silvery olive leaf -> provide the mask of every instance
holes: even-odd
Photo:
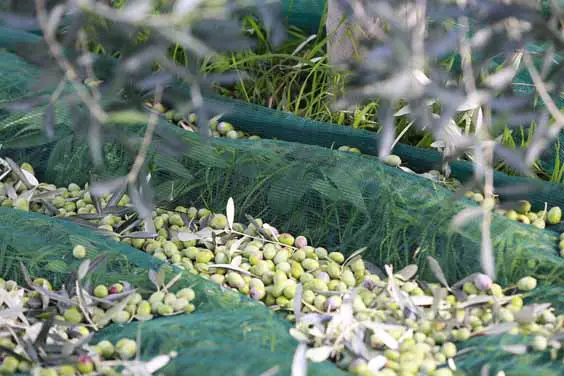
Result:
[[[220,234],[224,232],[223,230],[213,230],[209,227],[206,227],[196,233],[180,232],[177,234],[178,238],[180,241],[203,240],[212,240],[212,235],[215,234]]]
[[[461,309],[465,309],[465,308],[477,305],[483,305],[487,303],[493,302],[493,298],[490,296],[471,296],[467,301],[461,302],[457,304],[457,308]]]
[[[407,281],[411,279],[416,275],[418,270],[418,266],[415,264],[410,264],[405,267],[398,272],[395,273],[395,276],[404,281]]]
[[[525,306],[519,311],[514,314],[515,320],[520,323],[526,323],[534,321],[540,314],[552,306],[550,303],[545,303],[543,304],[530,304]]]
[[[234,202],[232,198],[230,197],[228,200],[227,206],[226,209],[226,214],[229,228],[232,229],[234,220],[235,210]]]
[[[522,355],[527,353],[528,351],[527,346],[523,344],[516,344],[512,345],[502,345],[501,348],[505,351],[515,355]]]
[[[26,187],[30,188],[34,186],[31,182],[28,181],[27,176],[27,175],[23,173],[24,170],[19,167],[13,160],[5,156],[5,160],[10,167],[11,171],[16,174],[19,180],[23,182],[26,186]]]
[[[35,176],[26,170],[24,169],[20,169],[21,173],[25,176],[26,180],[32,187],[36,187],[39,185],[39,181],[37,180]]]
[[[121,235],[120,236],[121,238],[142,239],[154,239],[158,237],[158,233],[150,233],[143,231],[137,231],[139,232],[134,232]]]
[[[159,281],[157,276],[157,272],[154,271],[154,269],[150,269],[149,272],[148,276],[150,281],[154,284],[158,292],[158,290],[160,290],[163,281]]]
[[[296,289],[294,297],[293,309],[295,317],[296,322],[299,322],[301,318],[302,312],[301,313],[302,303],[303,286],[300,282],[296,287]]]
[[[144,365],[145,369],[149,374],[153,374],[164,367],[169,364],[172,359],[169,355],[158,355],[145,363]]]
[[[333,350],[332,346],[322,346],[320,347],[307,349],[306,355],[307,359],[317,363],[322,362],[328,359],[330,356]]]
[[[431,256],[427,256],[427,260],[432,271],[435,276],[439,281],[444,286],[449,290],[450,290],[450,288],[447,281],[442,269],[437,261]]]
[[[16,191],[12,185],[13,184],[4,184],[4,187],[6,191],[7,196],[11,199],[14,200],[18,198]]]
[[[90,260],[87,259],[81,263],[77,272],[77,280],[79,281],[83,279],[88,274],[90,266]]]
[[[384,345],[393,350],[398,349],[399,345],[398,341],[391,336],[383,327],[375,323],[371,322],[363,321],[362,325],[371,330],[379,341],[381,341]]]
[[[502,334],[507,332],[518,326],[518,324],[514,322],[509,322],[505,323],[491,325],[486,327],[478,333],[480,334],[488,336],[492,336]]]
[[[356,258],[366,251],[367,247],[363,247],[351,253],[345,260],[342,265],[342,268],[344,268],[351,262]]]
[[[272,367],[265,371],[260,374],[259,376],[277,376],[280,370],[280,366],[276,365],[277,366]]]
[[[127,185],[127,181],[126,177],[119,177],[107,181],[101,182],[92,182],[89,189],[92,195],[97,196],[104,196],[105,194],[109,194],[122,189]]]
[[[314,349],[307,349],[307,345],[301,342],[296,349],[293,358],[291,370],[291,376],[307,376],[307,356],[310,350]]]
[[[451,231],[461,230],[465,225],[473,220],[478,218],[482,216],[485,210],[481,207],[469,207],[460,211],[452,218],[450,226]]]
[[[388,360],[385,356],[381,355],[376,355],[376,356],[369,360],[368,363],[368,368],[370,371],[375,373],[380,371],[380,370],[384,368],[388,361]]]
[[[299,342],[308,343],[309,341],[309,337],[301,331],[295,328],[290,328],[289,332],[291,336]]]
[[[225,269],[235,271],[241,274],[249,276],[257,277],[248,271],[238,267],[232,264],[211,264],[207,267],[209,268],[216,269]]]

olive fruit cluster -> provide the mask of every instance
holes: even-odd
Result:
[[[564,233],[561,233],[559,239],[559,246],[560,256],[564,257]]]
[[[309,344],[311,350],[339,348],[339,365],[361,375],[416,375],[420,373],[436,375],[451,375],[451,370],[445,364],[457,354],[457,344],[475,335],[482,335],[498,324],[509,324],[508,333],[535,335],[533,350],[548,351],[553,358],[561,353],[561,343],[553,338],[562,333],[564,317],[549,309],[531,315],[520,294],[536,288],[536,280],[530,276],[519,280],[515,288],[504,289],[484,275],[473,275],[444,292],[445,297],[435,303],[434,290],[443,288],[439,285],[423,283],[402,271],[384,278],[370,272],[359,254],[347,258],[340,252],[310,245],[305,237],[284,233],[258,218],[250,220],[248,224],[234,223],[230,227],[226,215],[205,209],[178,206],[174,210],[156,209],[151,219],[156,233],[150,237],[136,237],[127,235],[142,232],[141,227],[129,226],[132,211],[125,210],[122,214],[99,215],[88,190],[72,185],[57,192],[49,203],[61,209],[56,215],[77,216],[97,226],[110,236],[181,268],[244,294],[273,308],[294,311],[289,317],[297,322],[292,334]],[[194,292],[185,288],[174,294],[160,290],[146,297],[136,293],[129,295],[123,309],[108,318],[103,303],[93,309],[92,320],[102,326],[109,321],[120,323],[135,319],[142,320],[158,315],[168,315],[193,311]],[[375,356],[381,356],[375,362],[352,350],[356,346],[335,346],[336,342],[351,338],[352,329],[363,330],[361,338],[367,338]],[[123,284],[95,286],[90,293],[98,299],[107,299],[126,290]],[[63,319],[78,326],[86,320],[77,304],[61,314]],[[127,194],[116,200],[107,195],[97,198],[103,209],[113,202],[116,207],[130,208]],[[85,257],[86,250],[75,246],[73,256],[80,258]],[[353,322],[343,326],[343,318],[352,312]],[[29,208],[50,213],[40,203]],[[303,316],[320,318],[312,320],[303,320]],[[524,213],[530,213],[530,208],[523,207]],[[301,310],[295,313],[296,302]],[[381,366],[375,372],[374,363]]]
[[[407,277],[401,271],[395,274],[389,273],[385,280],[368,273],[360,286],[348,291],[341,296],[332,294],[327,298],[339,300],[336,309],[301,315],[291,333],[296,339],[308,343],[309,347],[306,355],[315,362],[329,358],[329,350],[337,351],[332,356],[340,366],[357,375],[437,375],[446,376],[455,374],[450,366],[458,352],[457,345],[477,335],[488,335],[488,331],[503,327],[510,334],[530,335],[534,339],[528,351],[547,351],[553,360],[562,358],[564,354],[560,337],[564,332],[564,314],[557,315],[551,307],[531,315],[531,307],[524,305],[521,292],[530,291],[536,287],[536,280],[529,276],[518,281],[516,289],[508,289],[514,294],[506,295],[503,288],[483,274],[475,274],[455,285],[449,291],[436,284],[421,284],[413,274]],[[363,349],[355,340],[367,338],[370,350]],[[439,301],[434,301],[432,290],[443,292]],[[307,307],[304,296],[302,303]]]
[[[77,356],[75,361],[62,364],[56,366],[42,367],[31,362],[19,359],[11,355],[4,356],[0,364],[0,374],[5,375],[9,375],[17,373],[28,373],[32,372],[41,376],[69,376],[95,374],[110,376],[123,374],[115,368],[105,365],[104,361],[129,360],[135,357],[138,347],[136,341],[128,338],[121,338],[114,344],[107,340],[100,341],[95,346],[84,346],[88,353],[84,355]],[[0,343],[4,347],[12,350],[16,350],[16,344],[8,338],[3,338]]]
[[[499,202],[495,199],[486,199],[481,193],[471,192],[466,192],[465,196],[474,201],[489,209],[494,209],[497,214],[503,215],[512,220],[532,225],[538,228],[544,228],[548,225],[556,225],[562,222],[562,211],[560,207],[553,207],[548,210],[541,210],[536,212],[532,210],[532,206],[530,202],[526,200],[521,200],[517,209],[513,209],[507,210],[498,208]]]
[[[185,313],[192,313],[195,309],[193,302],[195,298],[195,292],[190,288],[183,288],[175,293],[170,291],[156,291],[149,295],[144,296],[137,292],[130,294],[125,297],[121,298],[125,303],[122,309],[113,312],[108,317],[108,310],[116,304],[110,304],[113,296],[122,297],[127,291],[124,290],[124,285],[120,283],[116,283],[109,286],[101,284],[94,287],[91,295],[97,298],[100,303],[90,307],[92,312],[91,321],[99,327],[103,327],[111,322],[121,324],[129,322],[133,320],[145,321],[151,319],[155,316],[167,316]],[[64,320],[76,325],[87,322],[85,316],[77,306],[73,306],[64,311],[63,316]],[[105,299],[109,303],[104,303]]]
[[[137,354],[137,342],[124,337],[113,344],[106,340],[90,347],[83,339],[90,334],[92,323],[102,326],[107,324],[107,319],[120,323],[126,321],[124,315],[145,320],[153,313],[168,315],[177,312],[191,312],[195,307],[190,303],[195,297],[194,291],[189,288],[180,289],[176,294],[167,293],[163,300],[175,307],[169,312],[162,312],[157,308],[152,313],[150,304],[138,294],[125,296],[126,304],[124,310],[103,320],[97,320],[97,316],[106,314],[99,304],[87,307],[92,314],[89,320],[85,320],[85,312],[74,297],[70,298],[71,303],[77,304],[65,309],[58,309],[59,304],[49,303],[49,307],[44,307],[43,295],[54,291],[48,279],[36,278],[31,283],[30,289],[25,289],[12,280],[0,280],[0,311],[13,309],[21,303],[25,317],[25,321],[21,316],[7,315],[2,326],[12,330],[0,332],[0,347],[7,350],[0,352],[0,374],[31,373],[46,376],[68,376],[82,374],[120,375],[114,368],[104,365],[104,360],[129,360]],[[54,307],[60,313],[55,317],[47,339],[55,350],[69,343],[75,343],[73,353],[69,354],[68,359],[60,359],[57,365],[46,366],[41,360],[32,361],[14,336],[20,336],[25,334],[24,328],[46,320]],[[92,296],[96,297],[102,306],[111,301],[114,306],[119,306],[120,300],[111,299],[113,294],[124,294],[124,285],[115,284],[108,287],[101,285],[95,287]],[[88,292],[84,292],[85,300],[93,300],[88,297]],[[149,307],[148,312],[143,311],[145,306]],[[158,302],[153,296],[148,299]],[[49,350],[44,347],[43,352]],[[43,289],[32,288],[35,286]],[[110,308],[108,303],[105,308]],[[55,354],[60,358],[60,353]]]
[[[182,114],[168,109],[160,103],[154,103],[146,102],[145,106],[162,114],[170,121],[176,124],[180,127],[190,132],[200,132],[197,125],[198,117],[195,113],[191,113],[186,117]],[[209,135],[213,137],[236,139],[241,139],[258,140],[261,136],[253,135],[249,135],[239,130],[236,130],[232,124],[226,121],[219,121],[213,117],[209,122]],[[387,156],[382,159],[384,163],[393,167],[398,167],[402,164],[401,157],[392,154]],[[346,145],[342,145],[337,150],[360,154],[363,152],[356,147]],[[455,186],[460,186],[455,179],[450,179]],[[439,179],[440,183],[447,179],[442,176]],[[433,180],[437,180],[437,177],[433,175]],[[408,172],[414,172],[408,169],[404,169]]]
[[[273,231],[273,227],[256,218],[248,227],[236,222],[233,227],[238,234],[228,231],[220,233],[227,225],[227,217],[222,214],[212,214],[202,209],[177,207],[176,212],[186,213],[191,220],[208,223],[211,229],[218,232],[216,242],[213,246],[205,239],[182,241],[164,237],[132,244],[160,259],[165,260],[181,268],[210,279],[224,286],[238,291],[270,306],[274,305],[285,308],[291,308],[297,285],[301,282],[306,290],[305,295],[307,302],[318,309],[323,310],[334,301],[318,295],[313,291],[344,291],[349,288],[358,285],[365,275],[366,269],[361,259],[346,263],[344,255],[339,252],[328,252],[325,248],[308,246],[306,237],[284,233],[277,236],[276,240],[260,239],[259,232]],[[154,221],[156,229],[162,230],[166,224],[170,230],[176,228],[181,232],[188,230],[177,226],[180,221],[176,213],[158,209]]]
[[[145,106],[162,114],[166,117],[167,120],[176,124],[185,130],[191,132],[199,132],[199,128],[197,124],[198,120],[198,116],[194,113],[190,113],[186,118],[184,115],[173,110],[168,110],[160,103],[154,103],[146,102]],[[243,139],[256,140],[261,138],[255,135],[249,135],[239,130],[236,130],[232,124],[226,121],[219,122],[215,117],[209,120],[209,135],[213,137],[235,139]]]
[[[346,151],[354,153],[361,153],[360,149],[358,149],[358,148],[345,145],[341,146],[336,150],[342,151]]]
[[[195,309],[193,302],[195,298],[195,291],[190,288],[183,288],[176,292],[160,290],[144,296],[137,292],[128,293],[131,287],[126,288],[123,283],[116,283],[109,286],[101,284],[97,285],[90,291],[83,291],[83,295],[94,297],[94,302],[88,306],[90,313],[90,318],[86,317],[77,296],[71,297],[67,308],[60,309],[55,319],[67,322],[77,326],[84,325],[78,330],[87,335],[89,332],[86,325],[93,324],[100,328],[105,326],[111,322],[121,324],[134,320],[146,321],[156,316],[166,316],[184,313],[192,313]],[[0,289],[4,289],[9,293],[13,291],[21,291],[24,306],[31,309],[36,309],[41,306],[41,293],[33,290],[29,291],[20,288],[15,281],[0,279]],[[54,292],[50,282],[43,278],[37,278],[33,281],[33,285],[41,287],[49,292]],[[109,311],[109,309],[120,305],[123,309]]]

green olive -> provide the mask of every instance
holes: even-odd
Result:
[[[530,276],[529,276],[521,278],[517,283],[517,286],[520,290],[525,291],[530,291],[534,289],[537,285],[537,280]]]
[[[278,241],[283,244],[289,246],[290,246],[294,245],[294,241],[295,241],[294,237],[290,234],[286,233],[283,233],[278,236]]]
[[[80,245],[75,245],[72,252],[74,258],[81,259],[82,259],[86,257],[86,250],[84,246]]]
[[[562,216],[562,211],[560,207],[553,207],[548,211],[547,215],[547,219],[548,223],[552,224],[556,224],[560,223]]]
[[[96,286],[93,292],[95,297],[100,298],[106,298],[104,297],[108,296],[108,288],[104,285],[100,285]]]
[[[78,324],[82,322],[83,318],[83,316],[79,309],[75,307],[74,307],[67,309],[64,313],[64,319],[69,322],[73,324]]]
[[[115,344],[115,349],[118,354],[120,358],[125,360],[133,358],[137,352],[137,343],[130,339],[126,338],[122,338]]]
[[[113,315],[111,320],[115,323],[120,324],[126,323],[130,319],[131,315],[130,313],[124,310],[116,312],[114,315]]]

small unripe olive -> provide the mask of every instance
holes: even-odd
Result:
[[[81,245],[77,245],[74,247],[72,252],[74,257],[78,259],[82,259],[86,257],[86,250],[84,246]]]
[[[525,291],[530,291],[534,289],[537,285],[537,280],[530,276],[529,276],[521,278],[517,283],[517,286],[520,290]]]

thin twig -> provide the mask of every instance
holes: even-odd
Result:
[[[144,135],[140,150],[137,155],[133,165],[130,171],[127,176],[127,180],[128,184],[135,184],[137,180],[139,172],[144,164],[149,148],[151,144],[154,131],[158,122],[159,116],[156,111],[152,111],[149,118],[147,128]],[[162,88],[163,87],[159,86],[155,89],[155,93],[154,97],[155,103],[160,103],[162,95]]]
[[[552,99],[547,89],[546,85],[543,81],[539,73],[535,67],[529,54],[525,52],[523,58],[531,77],[540,96],[550,113],[554,118],[556,122],[553,127],[550,127],[549,134],[554,137],[558,135],[560,131],[564,126],[564,115],[560,111]]]
[[[45,5],[45,0],[35,0],[38,21],[42,31],[49,50],[59,66],[63,71],[67,80],[72,84],[76,91],[78,96],[87,107],[93,116],[101,123],[105,123],[108,117],[108,116],[95,99],[91,97],[90,93],[85,88],[79,80],[79,76],[75,68],[65,56],[62,47],[58,42],[53,34],[49,32],[47,11]]]

